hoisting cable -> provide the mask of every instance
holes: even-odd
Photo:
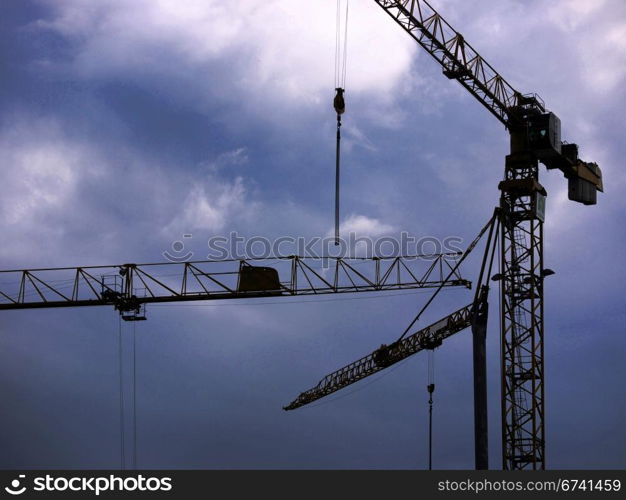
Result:
[[[491,254],[489,266],[485,283],[489,282],[491,278],[493,265],[495,258],[495,253],[498,248],[499,242],[500,225],[501,223],[499,217],[495,225],[495,234]]]
[[[119,374],[119,394],[120,416],[120,465],[122,470],[124,470],[126,462],[125,457],[125,437],[124,406],[123,376],[123,357],[122,334],[122,320],[120,315],[117,321],[119,321],[118,340]]]
[[[497,244],[497,238],[500,225],[500,221],[497,215],[494,222],[490,227],[485,247],[478,279],[476,285],[476,289],[474,299],[474,304],[477,305],[483,292],[483,285],[488,287],[489,279],[490,279],[495,249]],[[487,266],[487,262],[489,262],[489,266],[486,278],[485,277],[485,271]],[[489,255],[491,252],[491,260],[489,260]]]
[[[136,470],[137,468],[137,436],[136,397],[136,322],[133,322],[133,357],[132,361],[133,365],[133,392],[132,396],[133,400],[133,469]]]
[[[427,389],[429,396],[429,438],[429,442],[428,446],[429,452],[428,466],[429,470],[432,470],[432,455],[433,413],[433,394],[435,389],[434,376],[434,348],[429,350],[428,351],[428,382]]]
[[[343,41],[341,34],[342,21],[341,16],[341,6],[342,0],[337,0],[336,23],[335,71],[335,88],[336,94],[333,101],[333,106],[336,112],[337,123],[336,136],[335,201],[335,245],[339,245],[340,233],[339,234],[340,220],[340,155],[341,151],[340,147],[341,137],[341,116],[345,111],[345,102],[344,97],[347,66],[347,44],[348,28],[349,0],[346,0],[344,23],[344,30]]]
[[[492,227],[497,218],[495,211],[494,214],[476,237],[463,253],[448,275],[441,283],[426,303],[421,309],[409,325],[404,331],[397,341],[401,341],[419,319],[423,313],[443,288],[450,278],[454,275],[461,264],[476,246],[486,231]]]

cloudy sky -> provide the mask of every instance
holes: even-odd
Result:
[[[207,238],[236,231],[245,236],[325,236],[333,229],[335,0],[189,0],[5,0],[0,3],[0,198],[1,260],[3,269],[161,261],[172,242],[192,233],[186,244],[198,259],[207,253]],[[428,295],[413,293],[330,301],[283,299],[267,305],[248,301],[148,308],[149,320],[136,326],[137,466],[143,468],[424,468],[427,463],[426,357],[418,355],[369,385],[363,383],[320,405],[285,414],[280,407],[326,374],[400,335]],[[567,201],[566,183],[558,173],[542,171],[542,181],[548,190],[545,265],[557,271],[546,290],[547,463],[550,468],[622,468],[626,466],[625,391],[626,370],[624,229],[626,177],[623,173],[626,64],[626,5],[620,0],[432,0],[446,18],[517,90],[538,93],[562,120],[564,139],[580,144],[582,157],[602,165],[606,190],[595,207],[586,207]],[[497,203],[508,137],[501,124],[457,84],[442,77],[440,68],[372,0],[351,1],[344,129],[343,222],[361,236],[396,235],[473,238]],[[111,309],[5,311],[0,326],[0,467],[120,468],[118,317]],[[436,352],[435,436],[434,463],[437,468],[473,468],[471,337],[464,331]],[[489,336],[491,466],[500,467],[498,331],[495,314]],[[422,325],[470,302],[468,291],[448,291],[429,311]],[[133,326],[122,325],[127,396]],[[475,261],[463,273],[475,280]]]

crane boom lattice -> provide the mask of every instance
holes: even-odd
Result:
[[[389,345],[384,345],[370,354],[326,376],[313,388],[302,393],[291,403],[283,408],[287,410],[293,410],[317,400],[346,387],[376,373],[425,349],[433,349],[441,345],[444,340],[470,326],[473,318],[473,303],[458,310],[436,322],[404,338]]]

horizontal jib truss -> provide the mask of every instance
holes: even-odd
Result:
[[[407,256],[387,258],[309,258],[293,256],[262,259],[146,264],[128,264],[105,266],[0,271],[0,309],[12,309],[112,305],[121,310],[135,310],[139,304],[182,301],[226,299],[267,296],[283,296],[394,290],[439,287],[456,261],[458,254],[439,254],[427,256]],[[444,286],[464,286],[469,288],[471,284],[456,271]]]
[[[518,106],[530,105],[543,110],[543,103],[538,96],[523,96],[510,85],[490,64],[486,62],[462,36],[425,0],[374,0],[442,66],[444,75],[451,79],[456,79],[497,118],[505,125],[509,125],[515,114]]]

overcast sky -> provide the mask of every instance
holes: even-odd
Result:
[[[203,259],[209,237],[236,231],[245,236],[324,236],[332,232],[334,181],[334,80],[335,0],[188,0],[3,0],[0,4],[0,193],[1,267],[5,269],[161,261],[172,242],[192,233],[186,247]],[[286,413],[280,408],[328,373],[397,338],[428,296],[415,294],[358,295],[356,300],[275,299],[272,304],[216,302],[201,306],[148,307],[149,320],[136,325],[137,393],[137,466],[143,468],[424,468],[427,464],[426,356],[418,355],[369,385],[365,381],[317,406]],[[558,172],[541,170],[541,180],[548,190],[545,264],[557,273],[546,283],[546,399],[547,465],[551,468],[622,468],[626,466],[625,262],[624,131],[626,67],[626,4],[620,0],[432,0],[435,7],[518,91],[537,92],[562,120],[564,140],[579,143],[582,158],[601,164],[606,194],[599,194],[597,206],[587,207],[567,201],[567,184]],[[371,0],[351,1],[346,97],[342,221],[361,236],[397,235],[404,230],[417,237],[461,237],[467,245],[490,216],[496,203],[509,137],[501,124],[458,84],[443,77],[437,64]],[[0,468],[120,468],[118,317],[112,309],[5,311],[0,326]],[[470,333],[453,336],[436,354],[434,462],[435,468],[473,468],[473,425]],[[500,467],[498,318],[493,313],[488,339],[491,467]],[[471,292],[449,290],[428,311],[422,326],[470,302]],[[123,324],[125,370],[129,370],[133,324]],[[473,260],[463,273],[474,280],[478,269]],[[497,293],[492,294],[492,310],[497,311]]]

